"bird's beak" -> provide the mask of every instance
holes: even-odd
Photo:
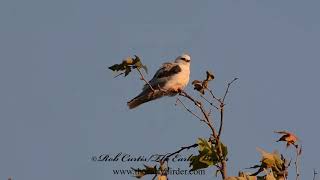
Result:
[[[190,62],[192,60],[187,60],[186,58],[185,62]]]

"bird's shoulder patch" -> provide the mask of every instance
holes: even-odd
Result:
[[[181,67],[178,65],[168,64],[164,64],[163,66],[157,75],[157,78],[162,78],[171,76],[178,73],[182,71]]]

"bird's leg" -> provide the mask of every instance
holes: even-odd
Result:
[[[168,90],[170,94],[170,96],[175,96],[176,94],[180,94],[182,91],[182,89],[180,88],[172,88]]]
[[[180,88],[178,88],[177,90],[177,94],[178,92],[179,94],[182,93],[182,89]]]
[[[175,88],[171,89],[171,92],[174,93],[181,93],[182,91],[182,89],[180,88]]]

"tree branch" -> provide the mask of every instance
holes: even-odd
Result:
[[[218,110],[219,108],[207,99],[204,95],[200,94],[200,98],[201,97],[208,103],[216,109]]]
[[[238,81],[238,78],[234,78],[229,84],[228,82],[227,88],[223,97],[222,102],[224,103],[226,97],[229,91],[229,89],[232,83],[236,81],[237,79]]]
[[[219,99],[214,95],[212,90],[207,88],[207,89],[210,93],[213,99],[220,103],[221,103],[221,99]]]
[[[208,126],[211,130],[212,134],[213,137],[216,142],[215,142],[218,147],[218,155],[221,160],[220,162],[221,164],[221,168],[219,169],[221,173],[223,179],[226,179],[227,177],[227,169],[226,160],[221,158],[223,157],[222,153],[222,148],[220,142],[220,140],[216,131],[208,114],[204,108],[201,102],[197,100],[196,100],[185,92],[183,90],[178,94],[185,97],[194,103],[200,110],[204,116],[205,117],[205,121],[204,121]]]
[[[188,146],[181,147],[180,149],[174,152],[169,154],[169,155],[166,156],[165,161],[168,161],[170,157],[181,152],[182,151],[187,149],[188,151],[188,149],[197,147],[198,145],[196,142],[195,144]]]
[[[211,121],[201,102],[197,100],[196,100],[189,95],[184,91],[183,90],[178,94],[185,97],[191,101],[199,108],[203,115],[204,115],[206,124],[208,125],[212,132],[213,137],[216,139],[217,139],[217,133],[213,126]]]
[[[228,83],[226,90],[222,99],[223,100],[219,99],[220,105],[220,125],[218,133],[218,138],[220,139],[221,134],[223,129],[224,117],[224,112],[225,100],[229,91],[229,89],[233,82],[234,83],[237,79],[238,81],[238,78],[234,78],[230,83]],[[211,93],[214,98],[215,98],[213,94],[214,93]],[[210,91],[212,92],[211,89]]]
[[[313,171],[313,180],[315,180],[317,174],[318,174],[315,168]]]
[[[179,98],[177,98],[177,102],[180,102],[186,110],[201,121],[205,122],[205,120],[201,118],[196,114],[193,112],[188,108],[186,106]]]
[[[153,87],[151,85],[144,77],[142,73],[139,68],[136,68],[140,75],[140,79],[144,81],[150,88],[153,92],[155,91]]]
[[[152,179],[153,180],[155,180],[158,175],[159,174],[155,174]]]
[[[301,145],[299,146],[298,144],[296,147],[296,157],[295,164],[296,176],[296,180],[299,180],[300,178],[300,169],[299,162],[299,158],[301,154],[302,149]]]

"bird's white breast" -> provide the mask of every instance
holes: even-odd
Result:
[[[181,72],[178,73],[172,76],[169,81],[165,84],[164,89],[184,89],[187,85],[189,81],[190,72],[190,68],[189,64],[179,64],[180,68],[181,68]]]

